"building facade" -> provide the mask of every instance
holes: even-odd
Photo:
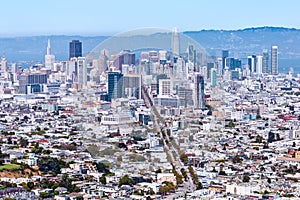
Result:
[[[123,97],[123,74],[122,74],[119,72],[109,72],[108,75],[108,101],[111,101],[112,99],[121,98]]]
[[[271,74],[278,74],[278,46],[272,46],[271,53]]]
[[[69,59],[73,58],[74,57],[82,57],[82,43],[78,40],[72,40],[69,44]]]

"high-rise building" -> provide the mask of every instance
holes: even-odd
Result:
[[[217,70],[214,68],[212,68],[211,71],[211,87],[216,87],[217,83]]]
[[[75,57],[82,57],[82,43],[78,40],[72,40],[69,44],[69,59]]]
[[[77,82],[77,77],[76,77],[78,73],[77,60],[77,58],[73,58],[71,59],[66,64],[66,72],[65,70],[67,78],[67,79],[73,82]]]
[[[112,99],[121,98],[123,97],[123,74],[122,74],[119,72],[108,72],[108,101],[111,101]]]
[[[180,51],[179,36],[179,32],[178,28],[174,28],[173,32],[172,33],[172,52],[173,56],[179,57],[178,56],[180,55]]]
[[[173,88],[171,79],[160,79],[159,82],[159,95],[171,95],[172,91]]]
[[[78,83],[82,85],[82,86],[86,86],[87,82],[87,69],[85,57],[78,57],[77,62],[77,73],[76,75],[78,79]]]
[[[167,79],[168,78],[166,74],[160,74],[156,76],[156,91],[158,95],[159,93],[159,88],[160,90],[159,85],[159,80],[162,79]]]
[[[160,50],[159,53],[159,59],[162,63],[162,60],[164,63],[167,59],[167,51],[163,50]]]
[[[268,50],[264,50],[263,52],[262,65],[262,73],[268,73],[269,71],[269,55]]]
[[[263,56],[256,56],[256,73],[258,74],[262,74],[263,72]]]
[[[217,73],[218,75],[222,75],[223,70],[222,66],[223,68],[222,64],[222,60],[223,62],[222,58],[218,58],[217,61]]]
[[[141,75],[137,74],[127,74],[123,76],[123,80],[124,94],[125,97],[136,97],[138,99],[142,98],[141,97]]]
[[[180,105],[186,107],[192,107],[193,105],[193,90],[188,86],[190,85],[186,84],[183,83],[182,85],[178,87],[177,92],[178,96],[180,100]]]
[[[232,58],[228,58],[224,59],[226,60],[226,68],[227,66],[230,71],[238,69],[241,69],[242,67],[242,63],[240,59]]]
[[[206,73],[207,77],[205,78],[210,79],[211,79],[211,70],[215,68],[215,63],[211,62],[207,63],[207,75]]]
[[[35,86],[42,84],[46,84],[48,79],[48,78],[47,74],[23,74],[18,77],[19,81],[19,93],[26,94],[27,94],[27,87],[30,86]],[[34,92],[40,92],[38,91],[31,91]]]
[[[200,73],[201,76],[203,76],[204,80],[207,81],[207,77],[210,76],[208,74],[208,70],[207,66],[203,66],[199,68],[199,72],[196,73]]]
[[[123,51],[115,58],[114,63],[113,63],[115,67],[117,67],[121,72],[122,70],[122,65],[126,64],[130,66],[131,65],[135,65],[135,54],[129,51],[129,50],[125,50]]]
[[[251,55],[253,56],[248,56],[247,59],[247,63],[251,72],[252,73],[256,73],[256,55]]]
[[[53,68],[55,61],[55,56],[51,54],[51,52],[50,39],[48,39],[47,54],[46,52],[45,59],[45,65],[46,69],[51,70],[53,70]]]
[[[194,83],[194,107],[196,108],[203,109],[205,108],[204,95],[204,78],[200,74],[196,74],[195,76]]]
[[[227,50],[223,50],[222,53],[222,69],[224,72],[224,68],[226,67],[226,59],[229,55],[229,51]]]
[[[19,69],[18,70],[18,66],[17,63],[12,63],[11,68],[11,72],[13,73],[17,73]]]
[[[193,63],[195,59],[196,55],[195,56],[196,53],[193,45],[188,45],[187,54],[188,52],[188,61],[192,62]]]
[[[196,72],[197,70],[197,52],[193,45],[188,45],[187,53],[188,55],[188,62],[193,63],[194,68],[193,71]]]
[[[231,73],[230,74],[231,80],[239,80],[240,79],[239,76],[239,71],[237,70],[233,70],[229,72]]]
[[[2,57],[1,62],[1,70],[2,72],[6,72],[7,70],[7,61],[5,57]]]
[[[271,74],[278,74],[278,46],[272,46],[271,51]]]
[[[107,70],[108,68],[107,62],[108,60],[108,55],[107,57],[106,53],[105,50],[101,51],[100,56],[98,61],[99,61],[98,65],[99,64],[97,69],[98,69],[100,73],[101,73]]]

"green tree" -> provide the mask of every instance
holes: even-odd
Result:
[[[194,167],[189,166],[188,169],[191,176],[195,185],[197,185],[199,181],[198,178],[198,176],[195,172],[193,168]]]
[[[242,158],[240,158],[239,154],[237,154],[232,158],[232,162],[235,163],[241,163],[242,162]]]
[[[165,194],[169,191],[168,186],[164,185],[160,187],[159,190],[159,194],[163,195],[167,195]]]
[[[126,175],[123,176],[119,181],[119,187],[123,185],[128,185],[132,186],[134,184],[134,180],[133,179],[129,177],[130,176],[126,174]]]
[[[106,164],[101,162],[97,162],[99,163],[96,163],[96,167],[98,171],[98,172],[106,174],[109,174],[110,173],[109,166]]]
[[[63,167],[60,163],[58,159],[54,158],[49,158],[51,159],[46,159],[41,161],[40,165],[39,170],[45,173],[54,172],[55,174],[59,174],[60,173],[61,167]]]
[[[169,192],[174,191],[176,188],[172,182],[171,182],[166,181],[162,183],[164,184],[160,187],[159,192],[160,194],[164,195]]]
[[[27,188],[28,186],[29,190],[32,190],[34,187],[34,183],[32,182],[27,182]]]
[[[196,189],[198,190],[203,189],[202,183],[200,181],[197,185]]]
[[[154,195],[156,193],[151,189],[147,191],[146,194],[149,195]]]
[[[67,188],[68,192],[79,192],[79,188],[78,188],[73,185],[72,186],[72,182],[68,175],[69,174],[63,174],[62,177],[61,182],[59,184],[60,187],[63,187]]]
[[[101,179],[99,181],[103,184],[105,185],[107,183],[106,178],[107,177],[103,176],[99,178]]]
[[[186,165],[188,164],[188,156],[186,154],[182,153],[180,156],[180,160]]]
[[[258,143],[262,143],[263,141],[263,137],[259,135],[256,137],[256,142]]]
[[[243,178],[243,180],[241,181],[245,182],[249,182],[250,181],[250,177],[248,175],[244,175]]]
[[[184,177],[184,178],[186,182],[188,178],[186,170],[184,168],[180,168],[182,169],[180,170],[183,177]]]
[[[41,188],[45,189],[48,188],[49,183],[48,179],[44,178],[39,182]]]
[[[59,188],[59,184],[58,183],[54,183],[51,187],[51,189],[55,190],[58,186]]]
[[[167,135],[170,136],[171,134],[171,133],[170,129],[167,129]]]
[[[20,141],[20,146],[24,148],[26,148],[27,147],[29,143],[28,140],[24,139],[25,138],[21,138]]]
[[[226,172],[222,170],[219,172],[219,175],[227,176]]]
[[[40,198],[44,199],[48,198],[52,198],[53,196],[54,195],[46,192],[41,192],[40,193],[39,192]]]
[[[12,144],[12,139],[13,138],[9,137],[7,139],[7,144]]]
[[[234,128],[235,126],[235,125],[231,120],[228,125],[229,128]]]

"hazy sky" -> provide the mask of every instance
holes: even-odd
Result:
[[[1,2],[0,17],[0,36],[33,35],[52,35],[61,34],[84,35],[111,35],[116,33],[144,27],[155,27],[169,29],[174,27],[178,27],[180,31],[210,29],[240,29],[249,27],[266,26],[276,26],[300,28],[300,0],[109,0],[105,1],[101,0],[6,0]]]

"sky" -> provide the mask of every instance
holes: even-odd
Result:
[[[274,26],[294,28],[300,28],[300,1],[296,0],[175,0],[108,0],[106,1],[100,0],[10,0],[1,2],[0,17],[0,36],[55,35],[110,35],[135,29],[146,27],[154,27],[166,29],[172,29],[177,26],[180,31],[195,31],[205,29],[215,29],[232,30],[253,27],[270,26]]]

